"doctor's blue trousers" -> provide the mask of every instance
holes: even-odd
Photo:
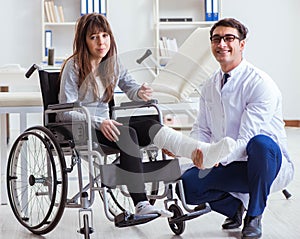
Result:
[[[194,167],[185,172],[182,176],[185,197],[188,204],[197,205],[208,202],[213,210],[226,216],[232,218],[237,211],[241,203],[241,200],[231,195],[230,192],[249,193],[250,198],[247,211],[247,215],[252,216],[257,216],[262,214],[266,206],[267,198],[270,192],[270,188],[280,169],[282,161],[282,155],[279,147],[270,137],[263,135],[256,135],[248,143],[246,149],[247,157],[247,161],[236,161],[224,166],[220,165],[211,169],[201,170]],[[177,194],[179,194],[177,189]]]

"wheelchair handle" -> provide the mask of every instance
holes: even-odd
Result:
[[[33,64],[25,74],[26,78],[30,78],[31,74],[32,75],[35,70],[39,68],[38,65],[34,64]]]
[[[152,54],[152,51],[149,49],[147,49],[143,56],[135,61],[139,64],[140,64],[148,57]]]

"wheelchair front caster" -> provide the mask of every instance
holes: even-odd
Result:
[[[175,214],[173,216],[172,218],[168,218],[168,222],[171,229],[176,235],[179,235],[183,233],[185,229],[185,221],[181,220],[176,220],[183,216],[183,212],[179,206],[175,204],[173,204],[167,209]]]
[[[84,235],[84,239],[90,239],[90,233],[91,235],[94,231],[93,226],[93,213],[91,209],[89,208],[85,208],[87,209],[80,209],[79,212],[79,229],[78,231],[79,233]]]
[[[84,239],[90,239],[90,233],[91,235],[94,231],[94,229],[93,228],[89,226],[89,219],[87,214],[84,214],[83,217],[83,226],[84,227],[80,228],[79,233],[83,234],[84,235]]]

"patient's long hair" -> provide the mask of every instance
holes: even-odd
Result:
[[[86,36],[92,33],[99,32],[105,32],[109,34],[111,43],[110,48],[108,52],[99,65],[98,72],[95,74],[98,74],[105,88],[104,97],[103,95],[102,101],[107,102],[111,100],[113,96],[114,89],[116,84],[118,75],[117,50],[115,39],[112,32],[110,25],[105,16],[101,14],[96,13],[92,13],[81,16],[78,20],[76,24],[76,30],[73,45],[73,53],[66,61],[70,59],[70,58],[74,58],[75,67],[78,70],[79,82],[78,88],[82,85],[84,81],[88,79],[90,84],[93,91],[94,99],[99,100],[101,96],[99,96],[98,86],[95,80],[94,74],[92,74],[92,66],[90,62],[90,55],[86,41]],[[64,69],[64,65],[62,69]]]

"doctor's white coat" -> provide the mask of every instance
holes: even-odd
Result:
[[[273,80],[267,74],[253,66],[244,59],[237,67],[230,72],[231,77],[221,90],[221,80],[224,74],[220,69],[205,83],[201,90],[198,115],[193,127],[190,135],[195,139],[206,142],[216,142],[226,136],[229,136],[237,141],[236,149],[229,155],[221,160],[221,165],[226,165],[234,161],[247,161],[246,146],[249,140],[255,135],[262,134],[269,136],[279,145],[282,153],[282,163],[280,171],[271,187],[271,192],[280,190],[287,186],[292,179],[294,174],[294,168],[287,151],[287,140],[282,113],[282,98],[281,93]],[[247,209],[248,203],[248,194],[241,194],[231,193],[243,201]]]

